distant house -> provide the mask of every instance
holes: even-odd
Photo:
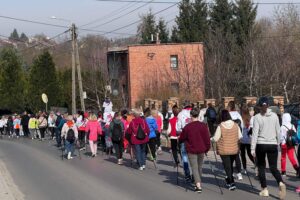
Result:
[[[127,47],[117,47],[108,49],[107,57],[109,77],[111,82],[112,95],[121,96],[125,105],[131,108],[137,106],[143,99],[148,97],[153,98],[158,98],[167,94],[185,97],[191,100],[204,100],[204,64],[203,43],[182,43],[178,44],[172,43],[167,44],[132,45]]]

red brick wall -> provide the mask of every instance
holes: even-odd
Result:
[[[147,82],[155,80],[159,84],[163,82],[178,82],[180,86],[180,93],[187,92],[187,82],[190,86],[192,95],[199,100],[204,100],[204,72],[203,49],[203,45],[200,43],[192,43],[188,44],[155,44],[147,45],[129,46],[128,53],[129,61],[128,59],[129,72],[129,98],[130,107],[134,107],[139,100],[140,97],[143,92],[143,85]],[[171,70],[170,57],[172,55],[178,55],[179,66],[177,71]]]

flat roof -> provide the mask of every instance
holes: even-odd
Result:
[[[129,48],[129,47],[146,46],[162,46],[179,45],[190,45],[199,44],[203,44],[203,42],[191,42],[189,43],[162,43],[156,44],[158,43],[144,44],[135,44],[129,45],[125,47],[124,46],[122,47],[112,47],[108,48],[108,52],[106,53],[115,52],[127,52]]]

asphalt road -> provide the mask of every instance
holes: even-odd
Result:
[[[130,162],[129,155],[125,155],[124,166],[118,166],[114,157],[109,157],[100,153],[97,157],[93,159],[83,154],[81,161],[77,156],[72,160],[61,160],[61,152],[54,145],[54,141],[46,141],[42,142],[26,139],[12,140],[4,139],[0,141],[0,159],[5,163],[15,182],[27,200],[107,200],[105,199],[114,200],[152,200],[203,199],[211,199],[215,200],[222,199],[262,199],[257,195],[260,188],[258,181],[253,178],[254,172],[252,168],[250,171],[251,179],[255,188],[251,188],[248,178],[245,175],[243,181],[237,183],[237,190],[233,191],[229,191],[223,187],[224,183],[223,179],[224,175],[220,161],[216,163],[210,151],[209,159],[213,165],[219,181],[225,194],[222,195],[211,172],[209,162],[205,159],[202,182],[203,194],[197,194],[188,188],[187,193],[185,190],[185,182],[180,175],[178,186],[176,183],[176,169],[172,167],[172,161],[169,153],[165,152],[158,157],[158,168],[156,171],[152,162],[147,161],[146,171],[139,171],[132,167]],[[300,198],[294,191],[296,186],[300,185],[300,181],[292,176],[287,176],[286,180],[288,192],[287,199],[295,200]],[[276,199],[278,193],[275,181],[270,174],[267,174],[271,197],[267,199]],[[181,174],[182,168],[178,168]]]

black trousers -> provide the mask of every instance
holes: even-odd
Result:
[[[157,147],[160,147],[161,145],[161,138],[160,140],[161,133],[157,131],[156,134],[156,143]]]
[[[241,156],[243,168],[244,169],[246,170],[247,168],[247,164],[246,153],[247,151],[247,154],[252,163],[254,164],[254,159],[251,153],[251,145],[249,144],[241,144],[240,146]]]
[[[49,132],[50,130],[51,138],[55,137],[54,136],[54,127],[48,127]]]
[[[227,177],[226,180],[227,184],[229,184],[234,183],[233,172],[233,163],[236,159],[237,155],[220,155],[220,156],[222,160],[225,172]]]
[[[45,138],[45,134],[46,128],[39,128],[41,137],[40,139],[44,139]]]
[[[237,173],[241,173],[241,161],[239,153],[236,155],[235,161]]]
[[[173,157],[176,164],[177,164],[179,163],[178,158],[178,140],[176,139],[172,139],[170,140],[171,142],[171,148]]]
[[[113,147],[115,150],[116,158],[118,159],[122,159],[123,153],[123,142],[122,140],[119,142],[113,142]]]
[[[84,147],[85,145],[85,131],[80,131],[82,130],[78,131],[78,139],[80,144],[80,148]]]
[[[157,141],[156,137],[154,138],[149,139],[149,140],[148,144],[151,152],[150,152],[153,158],[155,159],[156,157],[156,147]],[[148,154],[148,147],[146,147],[146,151]]]
[[[23,126],[23,132],[25,137],[28,137],[30,133],[29,130],[28,126]]]
[[[283,182],[281,175],[278,169],[277,168],[278,150],[278,146],[277,145],[263,144],[257,144],[256,149],[257,165],[259,174],[259,178],[261,185],[262,188],[267,188],[265,171],[266,167],[266,155],[268,160],[270,170],[272,174],[276,180],[278,184],[281,182]]]
[[[207,121],[209,130],[211,137],[213,137],[215,133],[215,126],[216,120],[209,120]]]

